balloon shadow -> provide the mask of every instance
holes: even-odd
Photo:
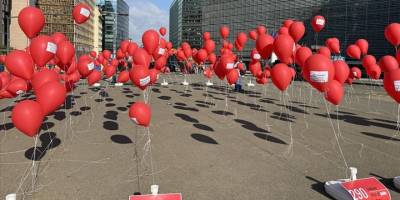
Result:
[[[198,133],[194,134],[191,134],[191,137],[197,141],[204,143],[211,144],[218,144],[218,142],[214,139],[208,136],[201,134],[197,134]]]
[[[267,134],[259,133],[254,133],[254,137],[255,136],[258,138],[271,142],[279,144],[283,144],[287,145],[288,144],[284,141],[278,138]]]
[[[246,129],[251,131],[265,133],[270,133],[267,130],[260,128],[256,125],[251,122],[245,120],[239,119],[235,119],[234,121],[241,124],[242,127]]]
[[[113,135],[112,137],[111,135],[111,139],[114,143],[121,144],[129,144],[134,142],[128,137],[123,135]]]
[[[25,157],[30,160],[39,161],[45,156],[47,151],[51,149],[55,148],[61,144],[61,140],[58,138],[57,137],[56,133],[52,132],[47,132],[45,133],[44,133],[39,136],[39,140],[41,141],[41,145],[36,147],[37,148],[33,147],[25,151]]]
[[[111,120],[117,120],[118,116],[118,112],[114,111],[107,111],[104,115],[103,117],[106,119]]]
[[[180,113],[175,113],[175,116],[178,117],[183,120],[187,122],[194,123],[199,123],[199,121],[197,119],[193,118],[188,115]]]
[[[119,124],[115,122],[111,121],[107,121],[103,122],[103,128],[107,130],[116,131],[114,130],[119,130]]]
[[[192,125],[198,129],[211,132],[214,132],[214,129],[213,128],[203,124],[195,123],[197,124],[194,124]]]
[[[309,176],[305,176],[305,178],[314,182],[311,186],[311,188],[315,191],[319,193],[328,199],[335,200],[325,191],[324,184],[324,183],[314,178]]]

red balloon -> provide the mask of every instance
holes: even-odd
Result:
[[[360,48],[356,45],[352,44],[354,45],[349,45],[346,51],[347,55],[352,58],[355,59],[360,59],[361,57],[361,52]]]
[[[16,77],[14,78],[13,78],[7,86],[6,90],[12,94],[14,96],[16,96],[20,94],[24,93],[28,91],[28,85],[26,81],[20,78]]]
[[[203,35],[203,40],[206,41],[210,39],[211,38],[211,34],[208,32],[204,32]]]
[[[258,34],[256,30],[251,30],[249,33],[249,35],[250,39],[255,40],[253,41],[257,40]]]
[[[166,28],[165,27],[161,27],[159,31],[162,36],[165,36],[166,34]]]
[[[364,68],[368,68],[368,67],[376,64],[376,58],[374,56],[370,55],[366,55],[362,60],[362,64]]]
[[[206,68],[204,71],[204,76],[208,78],[209,79],[213,78],[212,77],[212,73],[213,74],[211,69],[210,68]]]
[[[232,85],[236,83],[239,77],[239,71],[236,69],[232,69],[227,73],[226,78],[229,85]]]
[[[183,51],[182,50],[178,50],[176,54],[178,60],[181,61],[186,60],[186,57]]]
[[[270,57],[274,48],[274,40],[271,35],[265,34],[261,34],[263,35],[259,35],[257,40],[256,41],[256,46],[257,50],[263,59],[266,59]]]
[[[257,83],[263,85],[267,84],[268,80],[267,78],[263,77],[259,78],[257,78],[256,81]]]
[[[73,45],[68,41],[63,41],[58,44],[56,55],[57,57],[63,65],[70,65],[75,55],[75,49]],[[95,55],[94,57],[96,57]]]
[[[6,87],[8,84],[11,78],[9,73],[7,72],[0,72],[0,90]]]
[[[116,72],[116,67],[111,65],[112,66],[105,67],[104,70],[104,74],[107,79],[112,77]]]
[[[151,109],[146,103],[142,102],[134,102],[136,103],[132,104],[129,110],[129,115],[130,119],[136,123],[138,125],[142,126],[147,127],[150,125],[151,117]]]
[[[398,23],[393,23],[389,25],[385,28],[384,34],[386,38],[392,45],[397,47],[398,46],[400,45],[400,24]]]
[[[278,32],[278,35],[289,35],[289,29],[286,27],[281,27]]]
[[[381,69],[378,64],[374,64],[367,67],[369,68],[366,68],[366,72],[369,77],[373,79],[378,80],[380,78],[382,70]]]
[[[45,84],[49,82],[59,81],[59,75],[53,70],[52,70],[45,69],[41,71],[34,74],[34,75],[31,82],[33,89],[34,90],[36,91]]]
[[[361,52],[362,55],[366,55],[368,52],[369,45],[367,40],[363,39],[358,39],[355,44],[360,48]]]
[[[396,59],[393,56],[387,55],[383,57],[382,57],[379,62],[379,66],[380,66],[383,72],[389,72],[395,70],[399,68],[399,64]]]
[[[167,58],[163,56],[159,58],[155,61],[154,66],[157,70],[161,70],[167,63]]]
[[[351,70],[351,74],[350,74],[352,78],[356,79],[360,79],[362,75],[362,73],[360,69],[356,67],[352,67]]]
[[[331,52],[329,48],[327,47],[322,46],[322,48],[321,46],[318,50],[318,53],[324,55],[328,58],[330,59],[331,57]]]
[[[220,29],[220,34],[223,39],[226,39],[229,35],[230,32],[229,27],[225,26],[221,26]]]
[[[102,53],[105,59],[108,60],[111,58],[111,53],[112,55],[111,51],[107,50],[103,50],[103,52]]]
[[[173,45],[171,42],[167,42],[166,46],[168,50],[169,48],[169,50],[172,49]]]
[[[291,62],[291,58],[293,54],[294,42],[294,40],[288,35],[278,35],[273,44],[274,48],[273,48],[275,53],[281,62],[288,64]]]
[[[120,49],[118,49],[116,55],[116,59],[123,59],[125,57],[125,53]]]
[[[257,34],[259,35],[263,35],[267,33],[267,30],[265,26],[261,25],[260,25],[258,26],[257,27]]]
[[[326,57],[326,56],[320,54],[316,54],[309,57],[306,61],[305,65],[303,68],[303,77],[315,88],[321,92],[324,92],[327,84],[334,79],[335,73],[335,69],[331,60]]]
[[[131,42],[128,47],[128,53],[130,56],[134,56],[135,53],[138,48],[138,46],[135,42]]]
[[[0,62],[1,64],[5,63],[6,55],[0,55]]]
[[[94,62],[89,56],[83,55],[85,56],[81,56],[78,61],[77,68],[79,72],[84,78],[88,76],[89,76],[94,69],[95,67]]]
[[[159,71],[158,70],[153,68],[154,69],[150,69],[149,71],[150,77],[150,85],[152,85],[156,83],[158,79],[159,74],[158,76]]]
[[[243,47],[245,46],[243,45],[245,45],[247,41],[247,37],[246,33],[242,32],[241,31],[238,35],[236,40],[237,40],[239,45]]]
[[[58,32],[54,32],[56,33],[53,33],[51,37],[53,40],[57,45],[61,42],[66,41],[68,40],[66,36],[62,33]]]
[[[202,49],[201,49],[197,52],[196,57],[198,58],[199,62],[200,63],[204,63],[207,59],[208,55],[206,50]]]
[[[337,60],[333,62],[333,63],[335,70],[335,74],[334,79],[338,81],[339,83],[344,84],[347,79],[348,78],[350,73],[350,69],[346,62],[341,60]]]
[[[330,38],[325,41],[325,44],[330,50],[331,51],[336,54],[339,54],[340,52],[340,43],[339,39],[335,38]]]
[[[274,66],[271,71],[271,78],[273,83],[279,90],[284,91],[287,89],[291,82],[293,77],[292,71],[290,69],[286,64],[280,63]]]
[[[396,58],[399,63],[400,63],[400,51],[397,51]]]
[[[20,26],[22,30],[28,38],[32,39],[32,38],[36,37],[43,28],[45,24],[45,17],[42,11],[38,8],[31,6],[23,8],[19,13],[18,18],[19,27]]]
[[[301,67],[303,67],[305,63],[305,62],[312,54],[312,50],[307,47],[299,47],[301,48],[297,49],[295,56],[296,63]]]
[[[384,88],[389,95],[390,96],[398,103],[400,103],[400,69],[394,69],[396,70],[388,71],[388,72],[384,74],[384,79],[383,84],[384,82]]]
[[[53,59],[57,51],[57,46],[52,38],[46,35],[40,35],[32,40],[30,47],[30,53],[35,64],[39,66],[39,67],[43,67],[52,59]]]
[[[151,80],[150,76],[150,72],[148,68],[143,66],[138,66],[133,67],[130,72],[130,78],[133,84],[137,87],[142,90],[146,89],[148,85],[149,85]]]
[[[286,19],[283,24],[283,27],[289,28],[294,22],[294,21],[290,19]]]
[[[151,58],[147,51],[141,48],[138,48],[135,52],[134,56],[133,57],[133,61],[135,65],[142,65],[148,68],[150,64],[151,60]]]
[[[312,27],[314,31],[318,33],[325,27],[326,21],[324,17],[319,15],[318,15],[314,17],[313,18],[311,22]]]
[[[213,40],[209,39],[210,40],[206,40],[204,43],[203,47],[207,52],[208,54],[212,54],[210,53],[214,52],[215,48],[215,42]]]
[[[24,100],[24,101],[17,103],[14,107],[12,111],[12,121],[15,127],[20,131],[26,135],[30,137],[37,135],[40,128],[42,124],[44,117],[44,115],[41,107],[40,104],[34,101],[28,100]]]
[[[237,67],[240,71],[244,71],[245,69],[244,68],[244,64],[241,62],[240,61],[237,65]]]
[[[299,21],[295,22],[291,24],[289,29],[289,33],[294,40],[296,42],[297,42],[304,36],[305,32],[305,27],[303,22],[297,22]]]
[[[208,59],[209,62],[213,64],[215,64],[217,59],[216,55],[214,53],[210,53],[212,54],[209,54]]]
[[[148,54],[152,54],[157,48],[159,44],[159,39],[160,41],[159,35],[157,31],[150,29],[152,30],[147,30],[142,36],[142,41],[144,48],[147,52]]]
[[[91,9],[90,8],[87,4],[83,3],[79,3],[75,5],[72,11],[72,15],[76,23],[79,24],[85,23],[90,17],[91,13]]]
[[[89,86],[91,86],[100,81],[101,79],[101,73],[99,71],[95,70],[93,70],[89,75],[87,78],[87,79]]]
[[[43,115],[48,115],[57,110],[65,101],[66,96],[67,92],[65,86],[62,84],[56,81],[53,81],[46,83],[37,90],[35,92],[36,98],[37,96],[37,101],[40,105],[43,111]]]
[[[90,51],[89,54],[92,58],[96,58],[97,57],[97,53],[94,51]]]
[[[5,65],[8,71],[12,74],[26,80],[30,80],[32,78],[34,70],[34,64],[32,59],[30,55],[24,51],[16,50],[17,51],[13,51],[7,55],[5,62]]]
[[[130,41],[128,40],[122,40],[120,43],[120,47],[121,51],[125,54],[128,50],[130,43]]]
[[[326,88],[325,95],[325,99],[335,105],[339,105],[344,95],[344,89],[341,83],[335,80],[332,80],[332,81],[328,83]]]
[[[120,83],[125,83],[129,81],[129,72],[124,70],[125,71],[121,71],[118,77],[117,82]]]

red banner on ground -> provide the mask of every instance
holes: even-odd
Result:
[[[390,194],[387,188],[380,182],[374,177],[369,177],[371,178],[359,179],[354,181],[346,182],[345,182],[341,184],[343,188],[347,190],[354,200],[390,200],[391,198]]]
[[[179,193],[175,193],[173,194],[168,194],[150,195],[131,195],[129,198],[129,200],[182,200],[182,195]]]

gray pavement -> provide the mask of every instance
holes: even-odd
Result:
[[[0,144],[0,199],[7,194],[18,191],[19,199],[107,199],[126,199],[135,192],[148,193],[152,183],[160,184],[160,193],[182,192],[184,199],[200,200],[219,199],[241,200],[282,199],[329,199],[323,189],[323,182],[347,177],[346,166],[358,167],[358,177],[376,176],[388,187],[393,199],[400,199],[400,193],[392,187],[391,178],[400,175],[400,137],[396,131],[398,105],[389,98],[381,87],[364,85],[346,86],[346,97],[336,113],[337,108],[324,101],[322,95],[303,82],[296,82],[282,95],[270,82],[265,86],[246,88],[244,93],[235,93],[218,80],[214,80],[215,86],[206,89],[204,77],[192,75],[188,77],[191,86],[178,85],[184,79],[180,75],[164,76],[170,83],[169,87],[153,86],[149,95],[153,115],[150,133],[152,138],[150,155],[146,129],[135,126],[128,118],[127,110],[131,102],[144,99],[142,93],[132,86],[117,87],[107,86],[103,92],[81,85],[68,100],[68,104],[48,118],[44,124],[39,143],[40,161],[34,162],[38,172],[36,182],[32,189],[32,156],[34,140],[18,132],[9,119],[12,101],[0,100],[1,119]],[[327,109],[332,114],[330,119],[327,114]],[[344,154],[340,153],[338,142]]]

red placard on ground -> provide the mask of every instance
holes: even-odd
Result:
[[[347,190],[354,200],[390,200],[391,198],[390,194],[387,188],[380,182],[374,177],[369,177],[371,178],[359,179],[354,181],[346,182],[345,182],[341,184],[344,189]]]
[[[174,193],[172,194],[168,194],[150,195],[131,195],[129,198],[129,200],[182,200],[182,195],[179,193]]]

